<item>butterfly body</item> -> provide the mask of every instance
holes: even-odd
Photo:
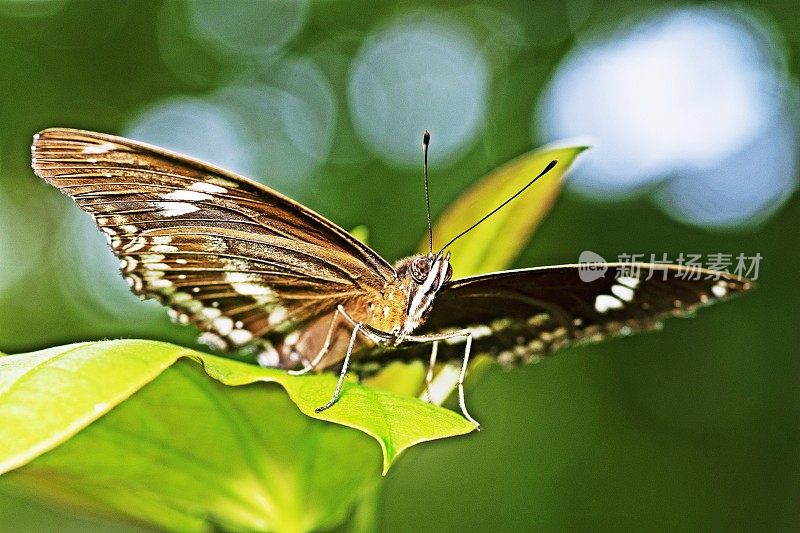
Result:
[[[300,361],[307,363],[313,360],[312,355],[321,353],[326,335],[323,326],[327,325],[331,338],[331,344],[313,368],[323,369],[341,362],[347,337],[353,323],[359,323],[365,332],[356,352],[369,348],[392,348],[401,345],[423,324],[438,291],[453,276],[448,257],[414,255],[398,261],[394,266],[395,278],[385,283],[382,291],[367,295],[360,295],[339,305],[349,319],[336,322],[337,318],[328,313],[313,324],[306,326],[302,334],[291,334],[282,338],[273,352],[268,350],[259,360],[265,366],[278,366],[291,369]]]
[[[120,261],[121,272],[136,295],[161,300],[177,323],[196,325],[202,332],[200,340],[221,351],[253,352],[262,365],[288,369],[319,370],[342,365],[345,372],[351,355],[356,362],[425,358],[462,361],[462,380],[471,346],[507,365],[524,364],[568,346],[657,328],[664,317],[688,315],[698,307],[750,289],[750,281],[722,272],[695,269],[689,275],[677,266],[639,264],[609,265],[609,274],[587,282],[580,278],[578,264],[500,272],[452,280],[449,252],[407,257],[392,266],[372,250],[332,222],[274,190],[220,168],[157,147],[119,137],[92,132],[59,128],[45,130],[36,136],[32,147],[34,172],[75,200],[80,208],[91,214]]]

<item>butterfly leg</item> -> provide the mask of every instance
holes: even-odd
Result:
[[[323,346],[315,357],[311,362],[304,361],[304,367],[299,370],[289,370],[288,374],[295,376],[303,375],[316,368],[316,367],[329,349],[335,325],[341,311],[337,308],[330,323],[326,337]]]
[[[459,403],[463,416],[476,426],[477,430],[481,429],[480,425],[468,412],[466,408],[463,383],[465,378],[467,368],[470,355],[472,339],[472,334],[470,330],[467,330],[465,348],[465,352],[461,370],[458,382],[458,387]]]
[[[431,384],[433,380],[433,374],[437,356],[438,350],[438,345],[439,341],[433,341],[428,370],[426,376],[426,384],[427,402],[432,403],[433,401],[431,391]]]
[[[463,384],[467,369],[470,355],[472,340],[472,332],[469,328],[446,334],[420,335],[418,336],[409,335],[406,339],[414,342],[427,342],[443,340],[461,337],[465,337],[465,351],[458,382],[459,404],[461,410],[464,417],[472,423],[480,430],[481,426],[469,413],[466,408]]]
[[[319,413],[329,408],[334,405],[338,398],[347,372],[350,357],[352,353],[356,337],[362,326],[361,323],[356,323],[353,329],[346,354],[344,359],[342,368],[336,388],[330,401],[325,405],[315,409],[315,412]]]

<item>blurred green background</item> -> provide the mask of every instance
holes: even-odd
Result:
[[[800,41],[800,6],[790,0],[696,4],[634,1],[366,2],[342,1],[282,2],[0,0],[0,351],[15,353],[78,340],[123,337],[157,338],[192,345],[193,332],[170,324],[161,306],[131,296],[102,237],[70,201],[32,175],[28,148],[34,132],[52,126],[77,127],[131,136],[206,159],[259,180],[291,196],[347,228],[366,224],[373,247],[391,261],[411,252],[425,232],[419,137],[423,128],[431,129],[431,200],[434,216],[484,172],[535,146],[563,138],[589,138],[594,145],[517,266],[575,262],[583,249],[614,259],[620,254],[762,254],[756,293],[702,312],[697,320],[670,321],[663,332],[567,351],[543,363],[512,371],[491,370],[467,394],[472,413],[485,425],[481,433],[413,448],[390,472],[379,503],[379,525],[386,531],[626,529],[793,530],[800,528],[800,393],[798,286],[797,106]],[[114,524],[76,519],[12,495],[0,495],[0,531],[116,529]]]

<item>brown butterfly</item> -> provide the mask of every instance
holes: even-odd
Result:
[[[571,344],[590,342],[659,327],[661,318],[690,313],[700,306],[750,289],[750,281],[726,273],[703,270],[690,272],[675,265],[609,264],[620,273],[582,282],[578,265],[543,267],[492,273],[453,281],[447,244],[437,253],[432,252],[400,259],[393,267],[371,249],[329,220],[267,187],[204,162],[124,138],[80,130],[48,128],[35,136],[32,148],[34,172],[75,200],[80,208],[90,213],[120,260],[122,273],[136,294],[161,300],[177,323],[195,325],[203,331],[199,340],[220,351],[252,350],[262,366],[284,368],[299,374],[341,365],[339,381],[330,402],[317,410],[325,410],[336,402],[351,358],[362,366],[390,359],[429,358],[431,369],[437,360],[460,361],[459,400],[463,415],[477,425],[464,406],[463,380],[471,352],[494,355],[504,365],[524,364]],[[556,165],[554,161],[508,202]],[[429,135],[424,140],[427,196],[427,150]],[[432,343],[430,355],[422,349]]]

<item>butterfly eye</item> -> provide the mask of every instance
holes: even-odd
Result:
[[[409,269],[411,275],[415,282],[422,284],[426,279],[430,270],[430,263],[426,257],[419,257],[411,262]]]

